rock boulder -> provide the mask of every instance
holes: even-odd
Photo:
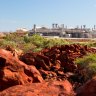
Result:
[[[19,59],[13,56],[12,53],[6,50],[2,49],[0,49],[0,90],[3,90],[9,87],[16,85],[20,85],[29,84],[33,82],[41,82],[43,81],[42,77],[39,72],[35,67],[36,66],[31,66],[27,65],[19,60]]]
[[[75,96],[74,91],[73,93],[72,85],[66,80],[64,81],[54,81],[39,83],[35,83],[28,85],[19,85],[9,88],[5,90],[0,93],[0,96]]]

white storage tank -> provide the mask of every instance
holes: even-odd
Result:
[[[73,36],[70,34],[65,34],[65,38],[71,38]]]

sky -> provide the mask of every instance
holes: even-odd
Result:
[[[96,24],[96,0],[0,0],[0,31],[14,31],[18,28],[23,28],[32,29],[34,23],[35,24],[38,26],[46,26],[51,27],[52,23],[58,23],[59,25],[62,24],[67,25],[69,27],[76,27],[77,25],[81,26],[82,25],[86,25],[88,27],[94,27],[92,26]]]

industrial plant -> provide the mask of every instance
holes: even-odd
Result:
[[[95,26],[91,29],[86,27],[86,25],[83,25],[79,27],[78,25],[76,28],[69,28],[66,26],[64,26],[64,24],[59,25],[57,24],[52,24],[52,27],[50,28],[44,26],[42,27],[37,27],[36,24],[34,24],[32,30],[29,30],[29,36],[30,36],[34,34],[40,34],[41,36],[48,37],[56,37],[71,38],[96,38],[96,26],[94,25]]]

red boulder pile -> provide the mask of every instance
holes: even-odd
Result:
[[[76,93],[72,90],[77,89],[75,91],[78,93],[77,96],[88,96],[90,95],[83,95],[81,94],[86,94],[82,90],[87,88],[85,84],[84,88],[80,88],[81,91],[78,91],[77,88],[81,86],[81,85],[85,83],[82,76],[79,71],[78,68],[74,62],[76,58],[82,57],[88,53],[96,53],[96,49],[90,48],[86,46],[82,46],[77,44],[71,44],[73,45],[69,45],[55,46],[51,48],[45,49],[44,49],[40,52],[36,53],[30,52],[24,54],[20,56],[20,58],[15,54],[11,53],[15,50],[11,51],[10,51],[8,46],[7,50],[1,49],[0,50],[0,91],[0,96],[73,96],[77,95],[73,93]],[[90,96],[95,96],[96,95],[92,95]],[[92,85],[93,87],[94,89],[94,85]]]
[[[56,46],[51,48],[45,49],[38,53],[29,52],[25,54],[22,56],[21,56],[20,60],[27,64],[28,65],[34,65],[39,71],[44,79],[58,79],[56,80],[60,79],[63,80],[61,79],[65,79],[66,76],[69,77],[69,75],[72,75],[77,72],[78,68],[74,62],[75,59],[81,57],[82,57],[88,53],[89,52],[96,53],[96,50],[91,48],[89,48],[86,46],[82,46],[78,44],[71,44],[73,45],[68,45]]]

